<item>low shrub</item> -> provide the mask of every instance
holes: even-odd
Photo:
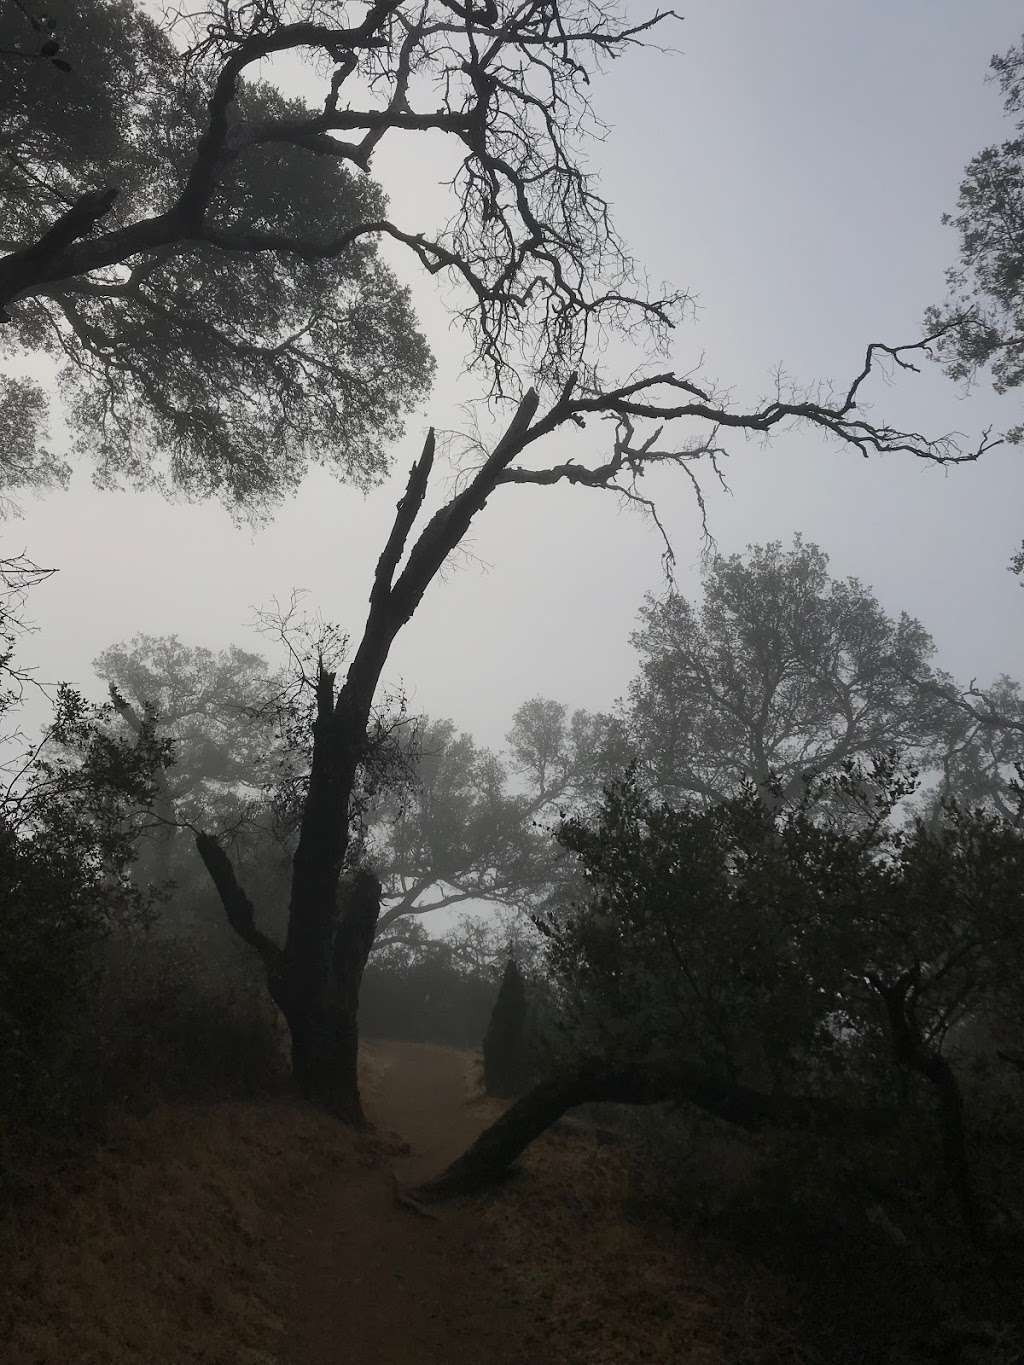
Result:
[[[1019,1365],[1024,1356],[1024,1316],[1018,1290],[1024,1268],[1021,1245],[978,1246],[966,1238],[946,1190],[934,1132],[923,1115],[890,1139],[832,1139],[786,1133],[749,1135],[685,1108],[672,1111],[617,1110],[629,1157],[629,1209],[632,1217],[647,1224],[670,1222],[706,1243],[719,1245],[782,1278],[792,1289],[807,1361],[828,1365]]]
[[[277,1090],[287,1078],[282,1028],[254,965],[231,943],[211,957],[182,940],[137,928],[112,934],[95,948],[73,991],[24,1053],[16,1084],[7,1083],[0,1108],[0,1178],[10,1196],[32,1179],[33,1169],[101,1136],[112,1116],[126,1112],[140,1115],[165,1102],[206,1098],[241,1098]]]

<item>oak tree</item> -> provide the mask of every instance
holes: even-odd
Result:
[[[196,842],[233,927],[258,955],[291,1033],[294,1076],[308,1098],[358,1122],[362,1114],[356,1074],[358,990],[380,913],[381,883],[361,862],[352,824],[373,739],[376,693],[393,644],[487,502],[499,489],[564,485],[608,491],[656,516],[641,479],[649,469],[677,470],[699,494],[698,468],[714,464],[730,431],[766,436],[803,422],[858,454],[901,454],[946,464],[975,461],[992,444],[987,435],[971,447],[864,417],[858,405],[878,369],[911,370],[936,337],[901,345],[872,342],[844,387],[780,391],[745,404],[700,383],[692,371],[643,363],[619,382],[595,363],[602,336],[634,337],[641,354],[664,343],[684,297],[648,294],[582,156],[580,138],[593,130],[592,79],[606,62],[645,45],[671,16],[629,17],[626,7],[586,0],[520,5],[503,0],[351,3],[324,11],[290,3],[216,1],[179,50],[137,10],[118,5],[83,12],[103,18],[89,39],[106,74],[93,143],[82,87],[82,120],[55,119],[53,97],[19,86],[7,256],[0,260],[0,303],[20,344],[70,350],[89,370],[76,418],[112,467],[125,455],[129,472],[144,471],[151,448],[165,453],[169,479],[188,490],[259,503],[300,477],[307,455],[375,473],[382,466],[377,433],[394,427],[427,373],[405,304],[371,247],[386,238],[426,271],[453,280],[472,359],[483,366],[508,419],[501,435],[481,442],[455,493],[415,530],[427,498],[436,442],[431,431],[414,466],[372,578],[366,622],[342,668],[325,656],[316,666],[308,779],[302,790],[284,945],[265,932],[217,831],[203,830]],[[451,221],[440,231],[394,221],[368,175],[382,137],[416,138],[438,133],[457,154]],[[323,78],[322,100],[308,107],[253,79],[255,67],[285,54],[313,57]],[[600,456],[544,458],[546,442],[597,425],[611,437]],[[366,326],[372,360],[350,380],[346,351]],[[239,299],[271,311],[256,318],[233,311]],[[378,287],[379,308],[363,306],[364,287]],[[186,352],[185,336],[212,348]]]
[[[1005,111],[1015,122],[1014,134],[1002,142],[982,149],[966,166],[955,211],[942,219],[959,235],[959,261],[947,271],[948,301],[927,311],[925,325],[930,331],[953,323],[938,341],[936,354],[953,379],[970,380],[987,367],[997,393],[1017,389],[1024,380],[1024,40],[991,59],[991,68],[1003,95]],[[1024,437],[1024,424],[1017,423],[1007,432],[1007,439],[1019,443]]]
[[[734,795],[744,781],[751,781],[766,798],[799,799],[816,777],[847,758],[866,757],[896,747],[923,766],[931,756],[945,709],[940,696],[927,685],[936,678],[932,663],[935,647],[924,626],[903,612],[893,620],[866,586],[853,577],[843,580],[830,576],[828,556],[816,545],[797,537],[790,549],[778,542],[748,547],[748,554],[714,558],[704,570],[702,601],[695,605],[677,592],[646,599],[632,640],[641,664],[621,713],[628,743],[650,788],[672,801],[694,797],[711,804]]]
[[[385,213],[385,196],[365,171],[343,157],[318,156],[287,135],[256,137],[248,148],[224,146],[249,125],[301,124],[311,113],[265,81],[240,79],[242,61],[214,106],[215,72],[189,64],[188,55],[148,13],[125,0],[57,1],[51,13],[74,60],[70,73],[46,63],[16,62],[5,66],[0,131],[5,154],[0,169],[0,336],[7,354],[48,358],[58,369],[77,446],[95,457],[99,482],[153,483],[257,512],[297,485],[311,462],[321,462],[358,482],[373,481],[386,466],[385,449],[429,381],[433,365],[404,290],[382,261],[370,235],[353,241],[344,252],[247,251],[211,238],[253,229],[319,245],[335,232]],[[0,384],[0,424],[19,433],[0,458],[0,481],[6,489],[64,480],[68,466],[46,449],[46,387],[27,375],[11,373]],[[16,5],[0,10],[0,47],[23,19]],[[214,155],[210,122],[219,118],[219,151]]]
[[[949,807],[940,823],[893,818],[915,779],[892,758],[865,767],[850,761],[820,780],[863,806],[864,818],[853,831],[815,812],[823,804],[812,797],[785,811],[769,809],[751,783],[732,799],[707,808],[653,802],[628,781],[610,789],[593,819],[568,821],[558,836],[581,862],[586,894],[539,919],[550,945],[548,960],[574,1023],[575,1057],[524,1097],[422,1193],[440,1197],[492,1180],[565,1109],[592,1100],[646,1104],[675,1098],[749,1129],[772,1124],[846,1134],[886,1130],[909,1102],[899,1074],[918,1082],[935,1113],[948,1186],[971,1232],[984,1233],[985,1220],[972,1175],[958,1039],[971,1021],[998,1018],[1011,1028],[1020,1026],[1021,883],[1024,843],[1018,821]],[[1001,1049],[997,1059],[1014,1066],[1018,1050]]]

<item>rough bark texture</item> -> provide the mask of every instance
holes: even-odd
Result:
[[[315,917],[323,932],[317,938],[310,932],[295,936],[290,949],[283,950],[257,929],[251,901],[239,884],[227,854],[212,836],[199,834],[196,846],[218,891],[230,925],[259,954],[265,966],[269,992],[285,1018],[291,1036],[293,1077],[305,1099],[357,1125],[364,1123],[358,1083],[358,1000],[363,971],[373,941],[380,905],[381,883],[371,874],[361,870],[343,879],[337,889],[337,909],[331,917]]]
[[[293,1076],[305,1099],[360,1127],[365,1121],[358,1084],[358,1013],[359,991],[366,959],[372,945],[380,904],[381,883],[371,874],[360,870],[339,887],[340,908],[333,937],[313,946],[310,958],[286,964],[282,985],[282,1007],[291,1032]]]

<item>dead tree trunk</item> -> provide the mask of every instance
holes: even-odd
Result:
[[[196,846],[220,895],[230,926],[262,957],[270,994],[285,1018],[291,1036],[293,1076],[303,1098],[358,1126],[364,1122],[358,1083],[358,1000],[363,971],[373,941],[380,904],[380,882],[364,869],[340,879],[336,889],[336,911],[329,921],[322,917],[320,937],[308,931],[283,949],[256,928],[254,907],[237,880],[231,862],[221,845],[209,835],[199,834]]]
[[[299,954],[285,957],[280,985],[280,1003],[291,1034],[293,1076],[305,1099],[360,1127],[365,1122],[358,1084],[358,1014],[359,992],[365,963],[373,941],[380,904],[381,883],[369,872],[361,869],[339,885],[336,923],[319,941],[310,941]]]
[[[423,505],[434,452],[433,431],[413,468],[390,534],[376,567],[365,628],[342,687],[335,689],[335,674],[321,667],[317,680],[312,764],[293,867],[287,934],[283,949],[257,930],[252,904],[238,882],[227,854],[210,835],[199,835],[198,849],[218,890],[230,924],[264,961],[269,988],[291,1031],[293,1077],[305,1098],[355,1124],[364,1122],[357,1077],[359,989],[380,912],[380,883],[368,870],[346,870],[353,789],[364,756],[374,694],[396,636],[413,615],[429,585],[515,457],[539,432],[531,424],[539,402],[533,390],[525,396],[505,433],[467,487],[432,516],[409,551],[404,569],[397,571],[415,521]],[[570,389],[539,426],[544,432],[566,419]]]

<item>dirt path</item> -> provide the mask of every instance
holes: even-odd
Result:
[[[543,1365],[550,1357],[524,1309],[510,1299],[472,1208],[443,1207],[434,1221],[395,1206],[388,1170],[346,1169],[304,1201],[284,1249],[292,1271],[290,1326],[281,1365],[458,1365],[462,1361],[490,1365]],[[371,1044],[369,1050],[376,1081],[366,1098],[370,1116],[380,1129],[393,1131],[409,1142],[411,1153],[392,1162],[400,1182],[410,1182],[441,1169],[483,1128],[487,1116],[471,1103],[467,1054],[433,1045]]]

